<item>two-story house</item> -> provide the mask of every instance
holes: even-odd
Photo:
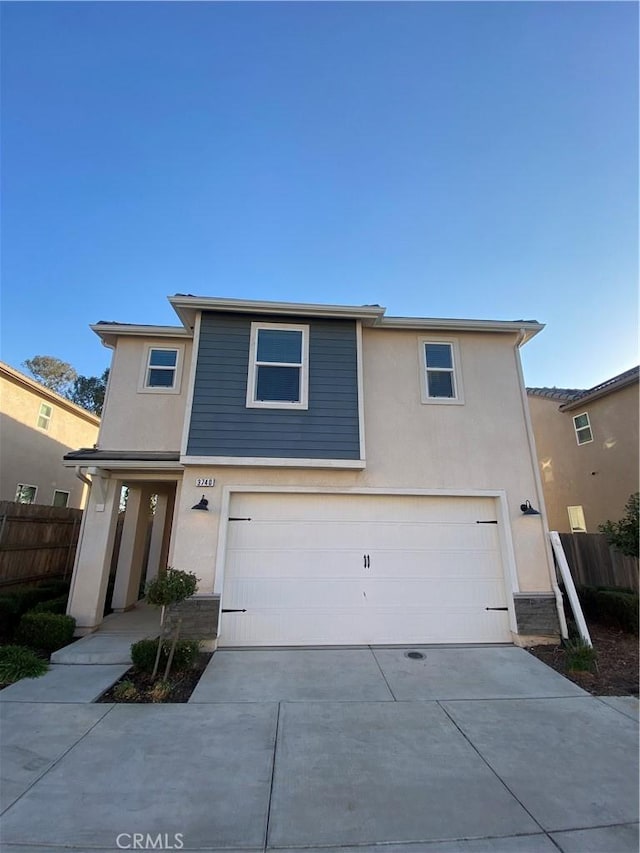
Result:
[[[66,460],[93,481],[74,573],[70,609],[83,633],[101,623],[121,487],[130,489],[112,603],[115,610],[132,607],[138,598],[150,495],[158,494],[147,575],[167,564],[197,573],[200,596],[208,595],[222,607],[218,643],[223,646],[530,642],[531,638],[558,637],[557,588],[545,524],[543,501],[518,349],[543,328],[539,323],[387,317],[382,307],[295,304],[176,295],[169,299],[182,325],[166,327],[100,323],[92,327],[113,355],[98,447],[68,454]]]
[[[63,455],[79,445],[91,447],[97,439],[101,419],[6,364],[0,361],[0,500],[43,504],[64,507],[83,508],[87,493],[86,484],[76,477],[73,471],[63,465]]]
[[[562,532],[597,533],[599,524],[622,518],[628,497],[639,490],[639,368],[635,367],[587,390],[555,388],[527,388],[550,529]]]

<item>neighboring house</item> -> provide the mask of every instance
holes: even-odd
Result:
[[[549,527],[560,532],[598,532],[598,525],[608,520],[619,520],[623,515],[626,502],[631,494],[639,490],[639,437],[638,432],[639,390],[639,368],[635,367],[588,390],[549,388],[528,388],[529,403],[542,479]]]
[[[82,508],[86,500],[86,485],[63,462],[63,455],[79,445],[92,446],[97,439],[100,419],[4,363],[0,362],[0,500]]]
[[[552,561],[543,515],[522,514],[527,501],[542,511],[542,499],[518,348],[544,327],[534,321],[489,321],[386,317],[384,308],[246,301],[178,295],[169,299],[182,325],[166,327],[100,323],[92,327],[113,355],[98,447],[66,454],[67,465],[82,466],[93,482],[74,573],[70,607],[81,632],[93,631],[102,618],[122,485],[130,489],[111,605],[118,611],[134,605],[140,586],[150,495],[158,494],[147,564],[147,579],[165,565],[195,572],[200,580],[197,604],[215,609],[223,599],[218,645],[342,645],[376,643],[528,642],[530,638],[557,637],[558,625]]]

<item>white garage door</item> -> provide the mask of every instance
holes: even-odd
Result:
[[[223,588],[220,646],[392,644],[487,642],[511,642],[498,530],[495,501],[487,498],[293,494],[236,494],[232,495]]]

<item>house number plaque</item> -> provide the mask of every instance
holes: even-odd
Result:
[[[202,487],[204,488],[209,487],[213,487],[215,484],[215,478],[196,478],[196,487]]]

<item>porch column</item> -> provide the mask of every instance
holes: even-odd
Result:
[[[116,530],[122,481],[113,479],[103,479],[94,474],[88,501],[84,511],[75,561],[67,611],[76,621],[76,634],[90,633],[102,622],[111,561]]]
[[[157,576],[159,571],[167,566],[167,560],[173,510],[174,494],[169,492],[158,492],[157,499],[153,521],[149,553],[147,564],[146,581],[151,581]]]
[[[137,601],[142,572],[149,518],[149,506],[153,488],[149,486],[137,486],[129,485],[129,490],[116,573],[112,604],[113,611],[123,611],[133,606]]]

